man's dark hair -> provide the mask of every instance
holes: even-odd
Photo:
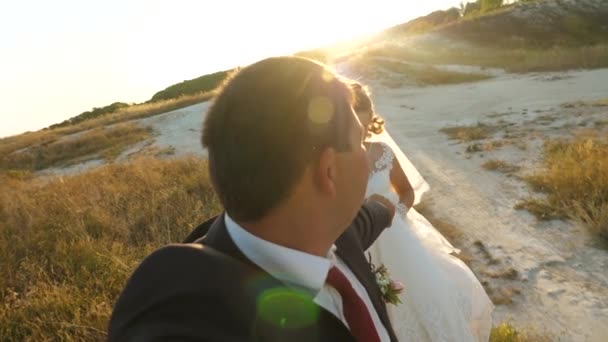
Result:
[[[350,133],[355,120],[350,110],[353,99],[350,88],[323,65],[305,58],[293,57],[273,57],[258,62],[242,69],[225,84],[207,113],[203,126],[202,145],[208,149],[210,175],[215,189],[226,211],[237,221],[254,221],[261,218],[288,196],[292,188],[307,166],[318,158],[319,152],[330,146],[339,151],[350,150]]]

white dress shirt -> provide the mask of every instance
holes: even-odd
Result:
[[[293,284],[310,290],[314,297],[314,302],[336,316],[348,327],[343,311],[342,299],[337,290],[325,283],[330,268],[335,265],[347,278],[356,292],[364,302],[370,314],[381,341],[391,341],[388,333],[381,321],[365,289],[345,263],[334,253],[335,247],[334,245],[325,258],[292,249],[266,241],[250,233],[241,227],[225,213],[225,223],[228,233],[235,244],[247,258],[274,277],[289,284]]]

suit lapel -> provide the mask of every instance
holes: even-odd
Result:
[[[388,315],[385,302],[382,298],[381,292],[371,271],[370,265],[366,259],[361,246],[351,230],[349,228],[336,242],[336,253],[355,275],[366,290],[379,317],[392,339],[396,340]]]

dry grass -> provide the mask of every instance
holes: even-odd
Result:
[[[56,129],[57,133],[62,135],[75,133],[101,126],[105,126],[117,123],[134,120],[161,114],[174,110],[182,108],[209,100],[216,94],[214,90],[209,92],[204,92],[191,95],[187,95],[176,98],[155,102],[139,104],[127,107],[113,113],[73,125]]]
[[[506,268],[499,271],[485,271],[483,274],[491,278],[498,279],[517,280],[519,277],[519,273],[513,268],[508,267],[510,268]]]
[[[457,126],[442,128],[440,131],[444,133],[451,139],[458,140],[462,142],[466,142],[485,139],[489,138],[497,129],[497,127],[481,123],[478,122],[476,125],[462,126]]]
[[[190,95],[181,96],[176,98],[155,102],[136,105],[128,107],[121,111],[99,119],[104,125],[138,119],[156,115],[179,109],[210,100],[216,93],[216,91],[208,91]],[[98,123],[91,122],[88,127],[94,127],[100,124]]]
[[[487,170],[496,171],[509,174],[517,171],[520,169],[518,166],[510,164],[504,161],[495,159],[490,159],[492,160],[488,160],[482,164],[482,167]]]
[[[519,289],[515,287],[511,286],[507,286],[493,287],[486,285],[484,287],[491,301],[496,305],[509,305],[514,303],[513,298],[521,293]]]
[[[535,216],[539,219],[544,220],[560,219],[565,218],[563,214],[556,208],[549,204],[546,200],[542,199],[534,198],[527,198],[523,200],[516,204],[515,209],[522,210],[526,210]]]
[[[608,106],[608,98],[605,98],[601,99],[593,101],[591,105],[597,107],[603,107]]]
[[[465,152],[470,153],[474,153],[484,151],[483,146],[482,144],[476,143],[471,143],[473,144],[469,144],[465,150]]]
[[[487,151],[493,151],[502,147],[508,143],[513,143],[505,138],[500,140],[492,140],[486,141],[482,143],[474,142],[466,146],[465,152],[470,153],[482,152]],[[472,132],[462,131],[460,132],[466,139],[468,134],[469,137],[474,137],[474,135],[480,133],[474,131]],[[492,133],[496,128],[492,128]],[[456,139],[458,135],[454,135]]]
[[[546,141],[543,150],[543,160],[544,166],[542,170],[527,177],[526,180],[532,188],[545,194],[543,199],[528,199],[517,206],[529,210],[540,218],[571,218],[582,222],[593,232],[608,239],[608,138],[591,135],[580,135],[571,140],[559,139]]]
[[[467,73],[445,70],[436,67],[425,65],[421,66],[417,66],[397,61],[383,60],[370,60],[370,63],[374,64],[396,73],[402,74],[413,80],[417,84],[422,86],[431,85],[455,84],[464,83],[475,82],[491,78],[492,76],[480,73]]]
[[[608,106],[608,98],[603,98],[601,99],[594,100],[588,101],[581,101],[567,102],[560,105],[560,107],[565,108],[570,108],[591,107],[603,107]]]
[[[39,170],[55,166],[61,166],[81,162],[86,160],[102,158],[108,160],[112,160],[128,147],[135,143],[148,139],[152,134],[151,129],[141,127],[134,123],[124,123],[108,127],[98,127],[85,132],[52,140],[48,142],[35,144],[17,151],[13,151],[0,156],[0,170]]]
[[[560,118],[555,115],[546,114],[544,115],[540,115],[530,122],[535,123],[541,125],[549,125],[559,119]]]
[[[503,139],[501,140],[493,140],[485,142],[483,146],[484,151],[493,151],[498,149],[510,142],[508,141]]]
[[[349,65],[354,72],[364,77],[383,79],[388,86],[397,87],[401,86],[404,82],[407,79],[420,86],[455,84],[475,82],[492,78],[493,76],[481,73],[468,73],[446,70],[428,65],[416,65],[393,60],[379,59],[362,56],[349,61]],[[395,75],[402,77],[395,79]]]
[[[473,244],[473,245],[477,251],[477,253],[483,260],[487,265],[495,265],[499,263],[499,260],[495,258],[494,257],[490,252],[482,241],[478,240],[476,240]]]
[[[105,339],[105,331],[112,307],[127,278],[142,258],[155,248],[168,243],[181,241],[194,226],[220,211],[220,207],[210,186],[205,161],[193,158],[164,161],[146,158],[136,160],[128,164],[112,164],[71,177],[33,178],[29,172],[13,172],[0,174],[0,294],[0,334],[3,340],[18,341],[69,340],[100,341]]]
[[[418,46],[412,47],[386,46],[370,51],[369,55],[395,58],[412,62],[436,64],[458,64],[502,68],[510,72],[523,73],[545,71],[558,71],[574,69],[587,69],[600,68],[608,66],[608,44],[604,43],[591,46],[573,47],[559,47],[539,49],[525,48],[511,48],[507,49],[474,47],[452,47],[448,44],[431,46]]]
[[[137,157],[142,157],[144,156],[160,158],[171,156],[176,154],[176,150],[173,146],[165,147],[160,147],[156,145],[150,145],[146,146],[139,150],[129,155],[130,158]]]
[[[482,65],[501,67],[505,68],[507,71],[520,73],[544,71],[557,71],[575,69],[589,69],[600,68],[608,66],[608,44],[600,44],[602,45],[567,48],[555,48],[539,50],[523,49],[518,49],[511,51],[501,51],[497,53],[485,55],[480,55],[473,61]]]
[[[598,120],[593,123],[594,127],[600,129],[606,126],[608,126],[608,120]]]
[[[416,69],[411,75],[419,85],[434,85],[455,84],[476,82],[492,78],[494,76],[480,73],[467,73],[445,70],[430,66]]]

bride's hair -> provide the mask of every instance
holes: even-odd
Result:
[[[353,108],[358,116],[361,118],[364,114],[369,117],[369,124],[367,125],[367,129],[370,133],[377,134],[381,134],[384,130],[384,120],[380,116],[376,115],[370,96],[370,92],[368,88],[364,86],[359,83],[354,82],[350,84],[350,86],[354,95],[354,103]]]

